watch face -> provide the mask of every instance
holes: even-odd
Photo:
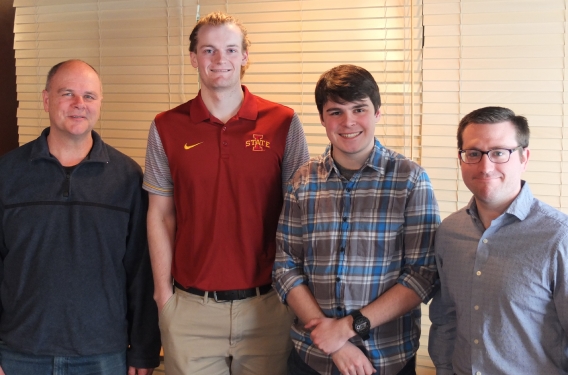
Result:
[[[364,340],[368,340],[369,338],[370,329],[371,325],[369,319],[364,316],[357,310],[354,311],[349,314],[353,317],[353,329],[357,334],[359,336]]]
[[[358,318],[354,323],[354,330],[357,332],[363,332],[370,329],[370,322],[364,317],[360,317],[362,318]]]

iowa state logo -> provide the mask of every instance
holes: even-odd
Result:
[[[253,134],[253,139],[249,140],[248,139],[245,143],[246,147],[252,147],[252,151],[265,151],[265,148],[270,148],[270,142],[263,139],[264,135],[258,134]]]

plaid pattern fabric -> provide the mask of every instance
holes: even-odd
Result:
[[[308,286],[326,316],[340,318],[372,302],[397,283],[412,289],[426,302],[430,299],[437,276],[433,250],[434,233],[440,221],[438,208],[428,176],[420,166],[401,155],[385,148],[375,139],[375,146],[366,164],[347,181],[339,172],[331,156],[331,145],[327,148],[323,155],[300,168],[288,183],[277,233],[277,251],[273,275],[276,289],[283,301],[290,290],[302,283]],[[372,330],[370,339],[364,342],[357,337],[351,339],[355,344],[364,349],[380,374],[396,374],[417,351],[420,332],[420,306],[401,317]],[[338,370],[333,369],[331,358],[312,345],[309,334],[301,324],[293,324],[291,334],[296,348],[303,359],[313,368],[323,374],[332,374]]]

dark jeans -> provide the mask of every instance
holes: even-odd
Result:
[[[319,373],[306,364],[298,354],[294,348],[293,348],[288,358],[287,364],[288,366],[288,375],[320,375]],[[404,367],[397,375],[416,375],[415,366],[416,368],[416,359],[414,356]],[[334,373],[338,373],[337,369],[334,365]]]
[[[100,355],[67,357],[59,357],[39,355],[35,355],[13,351],[6,346],[3,342],[0,342],[0,365],[6,375],[81,375],[85,374],[94,375],[126,375],[127,371],[126,360],[126,352],[114,353]]]

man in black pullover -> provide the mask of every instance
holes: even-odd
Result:
[[[49,72],[43,96],[44,110],[49,113],[50,124],[37,139],[3,156],[0,162],[0,375],[94,374],[101,375],[150,375],[159,363],[160,344],[156,305],[153,300],[153,285],[147,245],[145,225],[148,198],[142,188],[142,169],[130,158],[104,143],[93,128],[99,117],[102,97],[101,81],[95,69],[81,60],[69,60],[56,65]]]

